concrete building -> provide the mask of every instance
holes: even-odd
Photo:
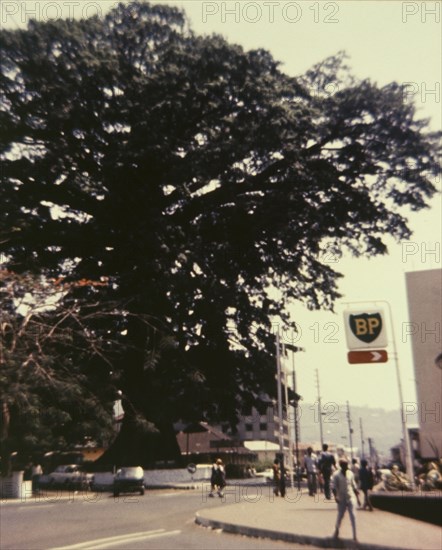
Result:
[[[273,462],[277,453],[279,453],[279,444],[265,440],[248,440],[244,442],[244,447],[257,455],[257,460],[261,462]]]
[[[441,402],[442,388],[442,360],[441,337],[442,301],[442,270],[433,269],[429,270],[406,273],[406,280],[409,314],[409,322],[404,324],[402,333],[404,338],[411,342],[412,348],[418,403],[414,404],[404,404],[406,416],[411,419],[413,412],[417,417],[419,428],[419,454],[424,459],[442,458]]]
[[[238,438],[243,441],[249,441],[256,440],[267,441],[275,443],[279,443],[280,420],[274,405],[270,404],[266,409],[265,414],[261,414],[253,407],[251,413],[242,417],[237,426]],[[289,429],[287,419],[283,419],[283,438],[284,448],[289,446],[288,428]]]

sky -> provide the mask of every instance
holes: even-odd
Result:
[[[218,33],[247,49],[264,48],[270,51],[275,59],[281,61],[283,70],[292,75],[301,74],[314,64],[341,50],[346,50],[354,74],[360,78],[369,78],[382,86],[394,80],[405,85],[405,101],[414,98],[420,118],[430,117],[432,130],[441,129],[441,57],[440,4],[433,2],[426,3],[393,1],[373,2],[363,1],[315,2],[306,0],[298,2],[211,2],[189,1],[167,3],[182,6],[190,18],[192,29],[203,34]],[[391,308],[404,401],[416,401],[412,354],[410,342],[405,277],[407,271],[441,268],[440,250],[442,209],[440,194],[431,203],[431,209],[408,216],[413,235],[409,241],[400,243],[387,239],[390,255],[375,259],[329,258],[333,267],[344,275],[339,288],[344,297],[336,306],[336,313],[310,312],[301,307],[294,308],[293,319],[302,330],[299,336],[287,334],[286,338],[306,350],[295,355],[297,389],[306,403],[315,402],[317,397],[316,368],[318,373],[322,404],[332,402],[384,408],[390,410],[400,408],[395,363],[391,360],[392,348],[391,326],[387,326],[390,359],[387,363],[350,365],[347,361],[347,351],[343,319],[344,302],[364,302],[353,305],[357,309],[373,305],[372,301],[388,301]],[[388,305],[378,302],[375,307],[382,307],[387,314]],[[440,190],[440,177],[434,182]]]
[[[394,81],[405,85],[404,100],[414,99],[420,117],[429,118],[432,130],[441,129],[441,2],[389,1],[272,1],[186,1],[155,2],[183,7],[187,13],[194,31],[201,34],[217,33],[247,49],[266,48],[282,65],[282,69],[290,75],[301,74],[314,64],[343,49],[349,56],[348,62],[357,78],[369,78],[381,85]],[[408,241],[398,243],[387,238],[389,255],[375,259],[329,258],[333,267],[344,275],[339,287],[344,298],[336,305],[336,313],[309,312],[300,306],[293,309],[293,317],[301,331],[294,343],[306,349],[295,356],[297,387],[305,402],[312,403],[317,398],[316,369],[319,376],[322,403],[332,402],[384,408],[390,410],[400,407],[395,363],[391,359],[392,327],[395,335],[404,401],[414,402],[416,398],[411,346],[407,328],[409,323],[405,282],[405,272],[441,268],[442,202],[439,194],[431,202],[431,209],[408,215],[413,235]],[[388,322],[389,358],[388,363],[351,365],[347,361],[347,350],[343,321],[344,302],[357,302],[355,309],[373,307],[373,301],[388,301],[392,314],[392,323]],[[5,0],[2,4],[2,24],[9,27],[23,26],[33,13],[40,19],[70,14],[76,17],[104,12],[116,4],[112,1],[81,1],[21,2]],[[434,182],[440,191],[441,181],[440,175]]]

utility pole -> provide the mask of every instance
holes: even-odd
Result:
[[[285,418],[287,418],[288,436],[288,443],[289,447],[288,452],[288,467],[290,478],[290,485],[293,489],[294,485],[293,468],[293,440],[292,438],[289,420],[289,414],[288,381],[288,373],[287,362],[284,362],[283,374],[284,388],[285,412]],[[283,345],[284,354],[284,358],[287,359],[287,351],[285,345]]]
[[[352,434],[353,432],[351,421],[351,417],[350,412],[349,403],[347,400],[347,416],[349,432],[350,451],[351,455],[351,457],[352,461],[354,457],[353,452]]]
[[[279,442],[280,452],[283,456],[283,425],[282,421],[283,419],[282,400],[281,377],[281,371],[280,348],[280,344],[279,327],[278,325],[276,336],[276,352],[277,374],[277,393],[279,424]]]
[[[316,376],[317,390],[318,414],[319,418],[320,436],[321,448],[324,443],[323,436],[322,415],[322,409],[320,392],[319,377],[318,369],[316,369]]]
[[[281,495],[284,496],[285,494],[285,482],[284,459],[283,417],[282,402],[281,375],[280,343],[279,326],[277,324],[276,341],[276,352],[277,374],[277,395],[278,405],[279,427],[280,469],[280,485]]]
[[[361,454],[363,459],[365,459],[365,455],[364,444],[365,444],[363,432],[362,418],[360,416],[359,420],[360,428],[361,446]]]
[[[296,475],[298,490],[300,490],[300,473],[299,450],[299,421],[298,408],[299,404],[296,398],[297,390],[295,368],[295,353],[292,349],[292,382],[293,390],[295,394],[294,411],[295,416],[294,419],[295,443],[296,469]]]

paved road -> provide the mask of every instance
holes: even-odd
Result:
[[[195,512],[202,508],[226,506],[221,499],[207,499],[198,491],[155,490],[146,492],[146,496],[131,495],[114,498],[107,493],[98,494],[98,500],[93,500],[94,494],[89,495],[75,494],[70,499],[66,493],[60,498],[35,500],[31,499],[23,503],[3,502],[0,511],[0,550],[29,550],[52,549],[75,550],[124,549],[132,550],[147,549],[182,549],[239,550],[258,549],[293,550],[293,544],[269,540],[244,537],[204,528],[195,524]],[[306,549],[313,550],[313,546],[302,546]]]

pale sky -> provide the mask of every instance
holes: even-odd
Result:
[[[195,31],[208,34],[216,32],[248,49],[263,47],[282,63],[285,71],[292,75],[300,74],[319,61],[343,49],[350,57],[348,62],[357,77],[371,79],[381,85],[391,82],[410,83],[407,88],[413,95],[421,117],[430,117],[432,129],[441,129],[441,50],[440,3],[403,2],[397,1],[369,2],[365,1],[315,2],[311,1],[281,2],[212,2],[190,1],[168,3],[182,6],[188,14]],[[425,269],[441,268],[440,250],[442,209],[440,195],[433,200],[432,209],[409,216],[413,236],[408,243],[399,243],[389,240],[389,256],[375,259],[345,259],[331,266],[346,275],[339,286],[345,302],[369,302],[373,300],[388,300],[392,309],[404,401],[416,401],[410,338],[407,334],[408,313],[404,272]],[[399,407],[398,387],[394,362],[366,365],[351,365],[347,363],[347,351],[342,314],[343,306],[340,302],[336,308],[337,314],[306,311],[299,306],[292,317],[301,326],[302,336],[296,344],[305,348],[305,352],[297,354],[295,360],[298,392],[309,403],[316,401],[316,368],[319,374],[322,403],[329,401],[395,409]],[[440,176],[435,187],[441,188]],[[391,329],[388,325],[388,334],[391,342]]]
[[[183,7],[190,18],[193,30],[205,34],[216,32],[247,49],[266,48],[290,75],[300,74],[319,61],[343,49],[350,55],[348,62],[357,77],[371,79],[381,85],[394,81],[404,84],[414,98],[421,117],[430,117],[432,130],[441,129],[441,2],[369,1],[364,0],[331,2],[299,1],[187,1],[156,2]],[[441,268],[442,202],[439,194],[431,203],[432,209],[408,216],[414,234],[410,242],[398,243],[389,240],[389,256],[375,259],[343,259],[332,265],[345,276],[340,285],[346,303],[387,299],[392,309],[404,400],[416,401],[410,339],[405,333],[408,314],[404,274],[408,271]],[[391,409],[400,407],[394,362],[374,365],[348,365],[341,303],[336,306],[337,314],[307,312],[300,307],[295,310],[293,318],[301,328],[302,336],[297,343],[307,351],[296,355],[298,390],[306,402],[314,402],[316,398],[315,368],[319,371],[322,402],[331,401]],[[2,3],[2,24],[9,27],[22,26],[35,9],[39,19],[72,13],[75,17],[103,12],[115,5],[114,1],[7,2]],[[435,186],[441,188],[440,175]],[[389,338],[391,342],[391,329],[388,325]]]

